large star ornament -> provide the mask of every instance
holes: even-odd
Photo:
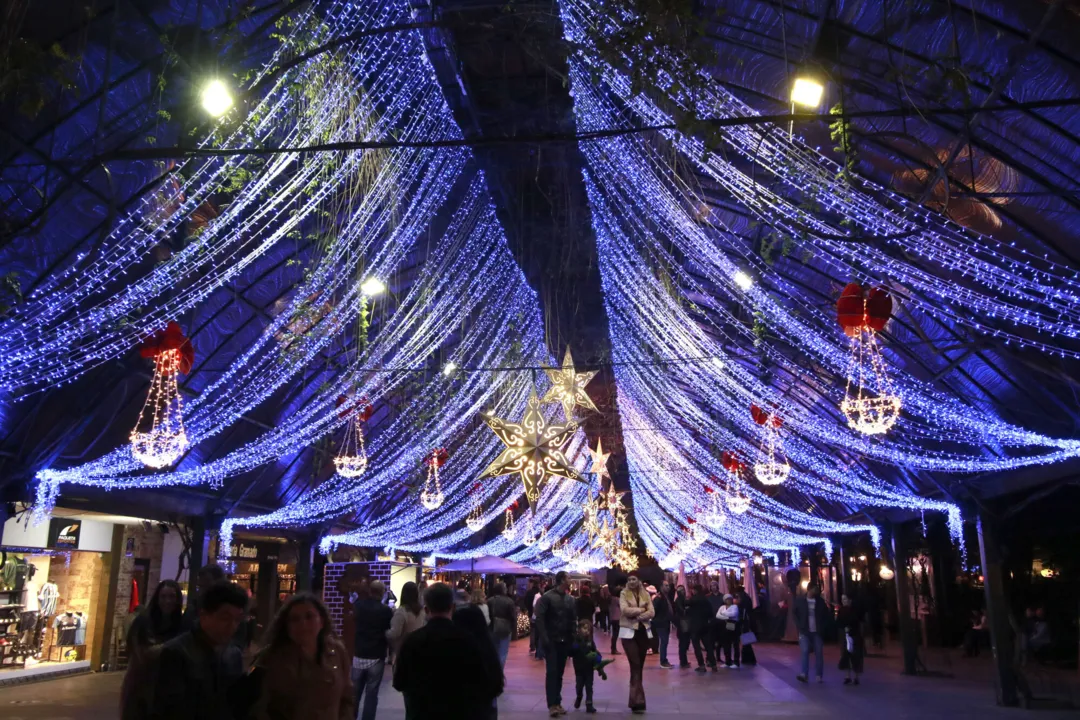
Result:
[[[563,407],[566,419],[571,422],[573,418],[573,408],[578,405],[594,411],[598,409],[585,391],[585,386],[594,378],[598,371],[578,373],[574,370],[573,361],[569,347],[567,348],[561,368],[545,368],[545,372],[552,384],[543,397],[543,403],[560,402]]]
[[[582,476],[571,466],[561,449],[579,426],[572,420],[563,425],[549,424],[540,411],[540,402],[534,390],[529,397],[525,414],[520,423],[512,423],[489,414],[484,414],[484,420],[506,447],[479,477],[484,478],[510,474],[520,474],[530,508],[535,512],[541,488],[550,476],[558,476],[583,482]]]
[[[600,478],[608,476],[607,465],[611,453],[603,453],[602,442],[599,438],[595,450],[590,448],[589,450],[592,460],[592,464],[590,472],[596,475]]]

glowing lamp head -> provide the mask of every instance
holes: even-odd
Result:
[[[452,361],[448,361],[444,366],[442,370],[443,375],[448,377],[454,374],[458,369],[458,365]]]
[[[811,77],[797,77],[792,85],[791,96],[791,102],[795,105],[811,109],[815,109],[819,107],[823,98],[824,87],[821,83]]]
[[[386,284],[382,281],[376,278],[368,278],[362,282],[360,289],[363,295],[367,297],[375,297],[385,292],[387,288]]]
[[[737,286],[743,290],[748,290],[753,286],[754,282],[752,277],[744,271],[740,270],[734,274],[733,279]]]
[[[894,571],[890,568],[884,565],[882,565],[879,571],[879,575],[881,579],[887,581],[892,579],[895,575]]]
[[[225,114],[233,105],[233,97],[227,85],[219,79],[214,79],[206,83],[200,94],[200,102],[203,108],[211,117],[218,118]]]

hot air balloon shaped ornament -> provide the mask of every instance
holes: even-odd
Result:
[[[756,477],[763,485],[770,486],[779,485],[786,481],[790,473],[791,467],[783,452],[782,441],[780,434],[783,423],[781,416],[775,412],[768,412],[756,405],[750,405],[751,417],[762,429],[762,440],[760,448],[764,461],[755,463],[754,468]]]
[[[879,288],[866,289],[857,283],[850,283],[843,291],[837,303],[837,321],[851,340],[851,357],[845,393],[840,408],[852,429],[867,435],[883,434],[892,428],[898,419],[902,404],[901,397],[894,391],[876,335],[883,330],[891,315],[892,300],[888,293]]]
[[[714,529],[720,528],[726,520],[726,514],[724,510],[724,506],[725,502],[723,496],[715,490],[712,486],[706,485],[705,489],[706,499],[706,507],[703,520],[705,524]],[[713,481],[717,480],[714,476]]]
[[[746,463],[733,451],[725,451],[722,455],[722,464],[727,474],[726,503],[729,510],[736,515],[745,513],[750,507],[751,501],[747,493],[742,475],[746,468]]]
[[[469,513],[466,518],[466,526],[475,533],[480,530],[485,526],[480,499],[481,484],[477,482],[472,485],[470,494],[471,505]]]
[[[373,408],[367,397],[356,398],[344,396],[340,396],[337,401],[339,416],[346,419],[345,432],[337,456],[333,459],[337,474],[347,478],[358,478],[366,471],[368,464],[364,440],[363,425],[373,415]]]
[[[154,370],[149,391],[130,439],[133,456],[148,467],[158,469],[168,467],[177,461],[188,447],[188,440],[182,418],[182,401],[178,386],[178,375],[190,373],[194,360],[194,348],[177,323],[169,322],[164,330],[157,332],[140,346],[140,356],[154,360]]]
[[[420,495],[420,501],[423,507],[430,511],[441,507],[444,501],[444,494],[442,490],[439,475],[439,470],[448,461],[448,451],[444,448],[437,448],[431,452],[424,462],[427,468],[426,480]]]
[[[518,505],[516,501],[506,508],[504,516],[504,527],[501,533],[505,540],[513,540],[516,534],[513,511],[514,512]]]

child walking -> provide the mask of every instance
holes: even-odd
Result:
[[[586,713],[596,713],[596,709],[593,703],[593,674],[597,674],[604,680],[608,679],[604,667],[615,661],[612,659],[604,660],[593,641],[593,628],[591,620],[587,619],[579,620],[572,656],[575,678],[576,690],[575,709],[580,709],[584,694],[586,706]]]

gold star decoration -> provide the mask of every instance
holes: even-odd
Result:
[[[602,442],[599,438],[595,450],[590,448],[589,451],[592,458],[592,464],[590,472],[596,475],[600,478],[608,476],[607,465],[611,453],[603,453]]]
[[[512,423],[489,414],[484,415],[484,420],[506,447],[479,477],[484,478],[510,474],[520,474],[530,508],[535,511],[541,488],[550,476],[558,476],[583,482],[581,475],[572,467],[562,451],[563,446],[578,428],[577,423],[572,420],[562,425],[549,423],[540,411],[540,402],[534,390],[529,397],[525,414],[520,423]]]
[[[592,548],[602,550],[606,555],[611,555],[615,548],[617,543],[617,528],[611,524],[607,517],[602,522],[598,524],[594,535],[592,539]]]
[[[622,503],[622,498],[626,493],[625,491],[621,492],[616,492],[613,482],[609,482],[609,488],[606,494],[606,509],[613,515],[624,512],[627,508]]]
[[[544,396],[543,403],[560,402],[563,406],[565,417],[570,422],[573,418],[573,408],[578,405],[594,411],[598,409],[585,391],[585,386],[594,378],[598,371],[578,373],[574,370],[573,361],[569,347],[567,348],[561,368],[545,368],[545,372],[552,384]]]

